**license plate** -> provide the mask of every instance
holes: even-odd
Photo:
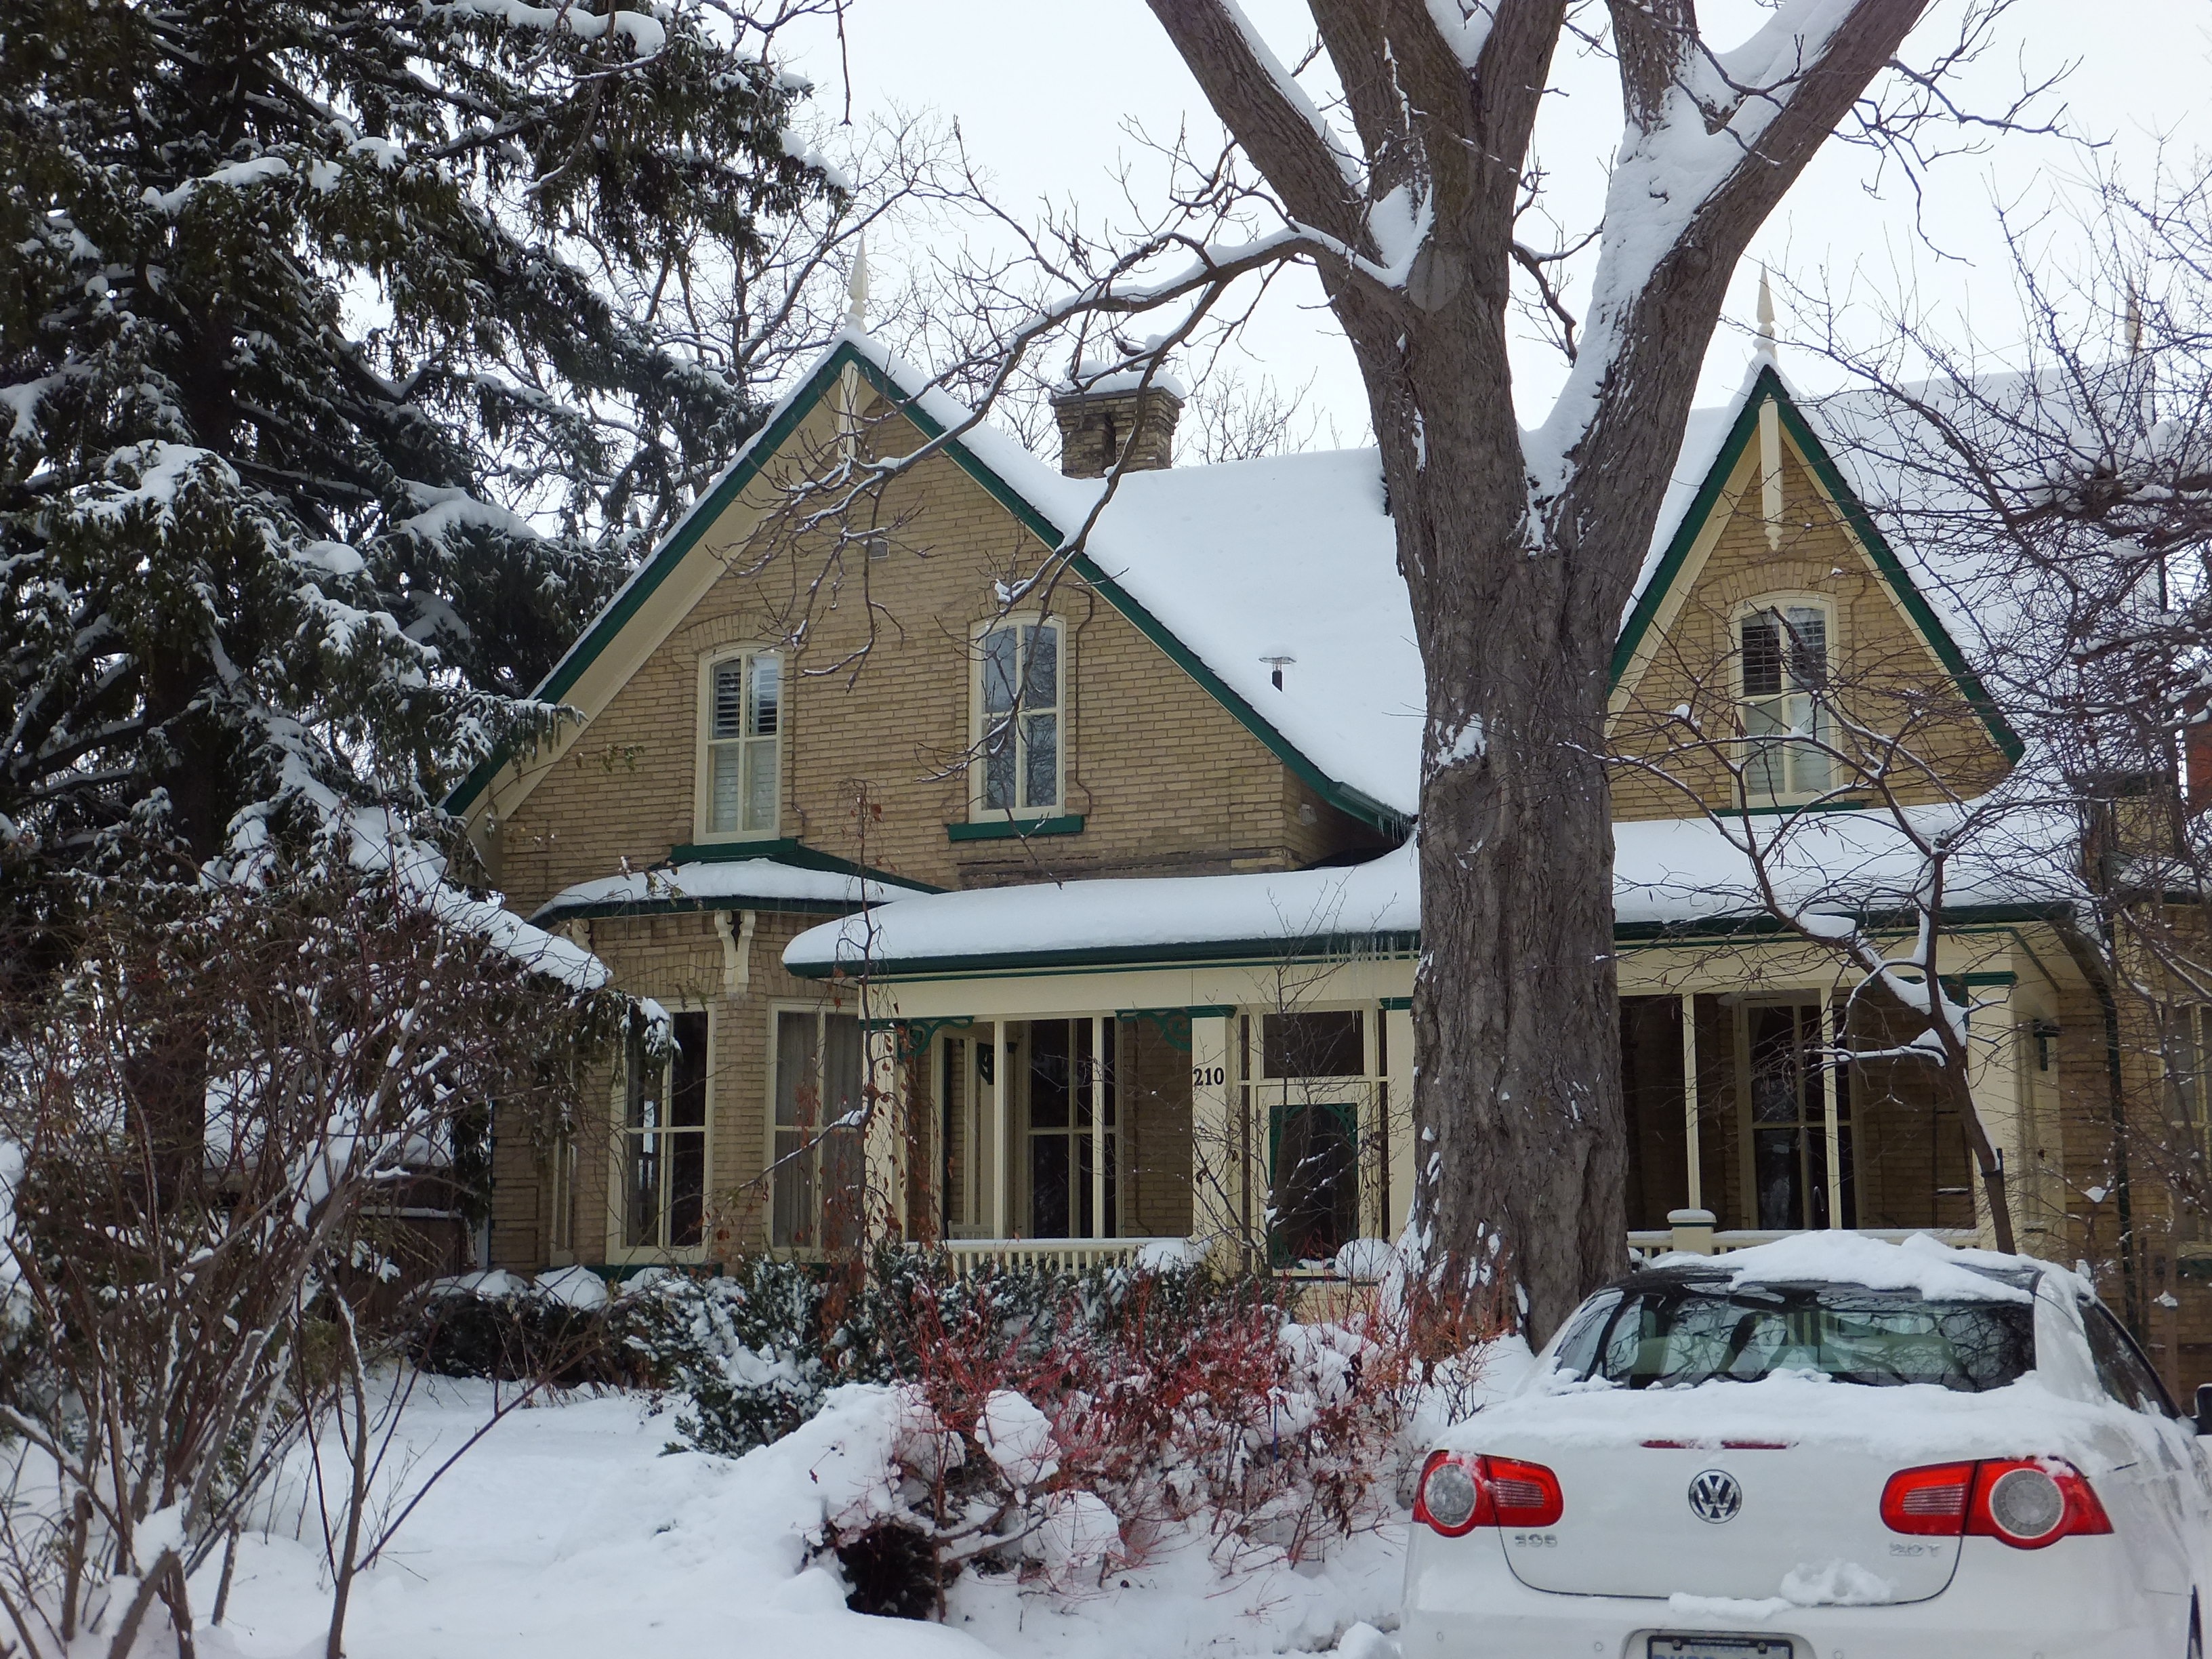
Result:
[[[1766,1637],[1676,1636],[1662,1634],[1648,1638],[1647,1659],[1790,1659],[1795,1646],[1789,1638]]]

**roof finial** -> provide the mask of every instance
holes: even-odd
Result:
[[[2143,329],[2142,310],[2140,293],[2131,277],[2126,287],[2125,330],[2129,356],[2132,359],[2141,356]]]
[[[865,331],[869,277],[865,226],[858,233],[854,259],[848,281],[848,307],[846,325],[856,331]]]
[[[1771,362],[1778,357],[1778,347],[1775,332],[1775,314],[1767,266],[1761,264],[1757,303],[1757,351]]]

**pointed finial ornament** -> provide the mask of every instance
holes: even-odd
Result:
[[[865,331],[869,279],[866,232],[864,228],[857,234],[854,256],[848,283],[848,326],[855,331]]]
[[[1768,268],[1761,264],[1757,303],[1757,327],[1758,351],[1771,362],[1778,356],[1775,331],[1775,316]]]
[[[2129,357],[2132,359],[2141,355],[2143,329],[2142,310],[2140,293],[2131,278],[2126,288],[2125,330]]]

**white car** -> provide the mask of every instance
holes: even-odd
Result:
[[[1419,1478],[1400,1642],[1404,1659],[2199,1659],[2212,1597],[2212,1464],[2131,1338],[2077,1274],[2027,1259],[1832,1233],[1805,1235],[1718,1258],[1670,1256],[1590,1298],[1561,1329],[1516,1389],[1444,1435]]]

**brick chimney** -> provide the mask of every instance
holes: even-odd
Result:
[[[1171,465],[1173,439],[1184,398],[1182,386],[1166,374],[1155,374],[1152,386],[1140,387],[1142,374],[1133,373],[1100,377],[1083,386],[1070,385],[1052,398],[1062,441],[1061,471],[1069,477],[1103,477],[1127,448],[1127,470],[1161,470]]]

